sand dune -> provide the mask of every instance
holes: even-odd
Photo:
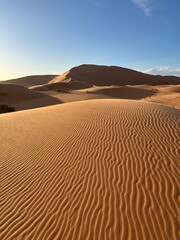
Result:
[[[112,86],[108,87],[95,87],[87,90],[89,94],[90,93],[94,93],[92,94],[107,96],[108,98],[112,97],[110,98],[128,99],[140,99],[152,96],[155,92],[153,90],[149,90],[138,88],[133,88],[129,86],[128,87],[126,86],[121,87],[117,86]]]
[[[82,65],[73,68],[61,75],[51,80],[46,86],[49,90],[53,90],[59,87],[66,88],[74,90],[74,83],[76,89],[80,89],[90,87],[94,85],[99,86],[109,86],[114,85],[123,86],[127,85],[146,84],[152,85],[171,84],[180,84],[180,78],[172,76],[157,76],[151,75],[125,68],[113,66],[86,65]],[[41,90],[39,86],[37,90]],[[43,87],[42,85],[42,89],[44,89]]]
[[[44,93],[39,97],[27,101],[25,100],[30,98],[24,94],[17,95],[17,100],[22,96],[21,101],[14,101],[16,109],[21,110],[61,103],[71,102],[84,100],[108,98],[129,99],[146,99],[147,101],[161,103],[173,107],[180,108],[179,102],[180,94],[180,77],[170,76],[157,76],[146,74],[126,68],[111,66],[85,65],[81,65],[71,69],[60,76],[54,75],[48,75],[32,76],[6,81],[3,84],[15,83],[27,87],[35,92],[39,96],[37,92]],[[29,94],[30,92],[26,91]],[[2,98],[1,94],[0,98]]]
[[[147,101],[160,103],[171,107],[180,108],[180,92],[179,85],[134,85],[122,86],[118,86],[112,85],[114,86],[95,86],[88,88],[84,88],[76,90],[66,90],[62,88],[57,88],[61,90],[55,91],[52,90],[47,92],[48,88],[43,91],[43,93],[58,99],[64,103],[71,102],[86,100],[97,99],[108,99],[112,98],[123,99],[143,99]]]
[[[144,99],[147,101],[161,103],[173,107],[180,108],[180,96],[179,85],[142,85],[114,86],[116,85],[108,86],[95,86],[88,88],[83,88],[86,86],[79,88],[80,85],[75,83],[70,84],[74,90],[71,90],[66,87],[59,87],[59,83],[55,88],[56,83],[52,85],[53,87],[51,91],[44,85],[40,87],[41,91],[37,91],[38,87],[33,88],[33,87],[29,90],[21,86],[6,84],[0,85],[0,102],[3,103],[10,104],[16,108],[16,110],[21,110],[34,108],[57,104],[62,103],[73,102],[85,100],[98,99],[109,99],[113,98],[124,99]],[[56,91],[52,90],[56,88]],[[44,91],[41,89],[44,88]]]
[[[180,83],[179,85],[175,85],[174,87],[174,85],[170,85],[158,86],[158,90],[162,92],[166,92],[171,93],[169,92],[173,93],[171,92],[180,93]]]
[[[180,93],[168,93],[164,94],[161,93],[157,94],[156,94],[151,97],[149,97],[148,96],[147,101],[152,102],[160,103],[168,106],[174,107],[180,109]]]
[[[74,90],[83,89],[93,86],[90,84],[77,81],[70,81],[68,82],[59,82],[44,84],[46,85],[33,86],[32,89],[39,91],[60,90]]]
[[[8,81],[4,81],[1,83],[9,84],[13,84],[22,86],[26,87],[30,87],[32,86],[46,84],[50,81],[56,77],[58,76],[56,75],[31,75],[33,76],[28,76],[15,79],[7,80]]]
[[[0,116],[1,135],[0,133],[1,185],[1,240],[18,239],[26,240],[39,239],[117,239],[169,239],[174,240],[178,239],[178,232],[179,224],[178,220],[179,210],[178,206],[179,182],[179,127],[178,123],[180,115],[178,110],[161,105],[142,101],[118,100],[92,100],[65,104],[44,108],[5,114]]]
[[[135,88],[123,86],[122,87],[116,86],[108,86],[110,87],[104,86],[98,86],[100,87],[95,86],[91,88],[80,89],[71,91],[48,91],[42,92],[57,99],[58,99],[64,103],[80,101],[86,100],[99,99],[117,99],[115,98],[122,99],[140,99],[149,98],[154,95],[153,94],[157,93],[153,90],[149,90],[143,89],[137,87]]]
[[[52,105],[61,103],[62,102],[58,99],[53,97],[46,94],[46,95],[42,93],[30,90],[22,86],[10,84],[0,84],[0,103],[4,103],[12,106],[15,107],[16,110],[21,110],[34,108]]]
[[[49,82],[50,83],[64,82],[77,81],[93,85],[101,86],[117,85],[121,85],[121,86],[129,84],[129,85],[142,84],[149,84],[153,85],[169,83],[174,84],[180,83],[180,79],[179,77],[169,76],[157,76],[146,74],[133,70],[125,68],[114,66],[109,66],[91,65],[85,64],[73,68],[60,76],[57,77]]]
[[[179,77],[171,76],[157,76],[146,74],[133,70],[120,67],[110,66],[85,65],[81,65],[73,68],[61,75],[53,79],[46,84],[38,86],[34,86],[33,89],[39,91],[43,91],[49,95],[53,96],[54,95],[59,99],[64,102],[77,101],[81,100],[94,99],[108,98],[131,99],[139,99],[146,98],[147,101],[156,102],[175,107],[179,108],[179,98],[180,88],[179,90],[180,79]],[[58,95],[48,91],[57,91],[61,92],[66,91],[70,91],[71,95],[60,94]],[[131,87],[136,86],[136,91]],[[93,96],[91,95],[89,93],[93,93]],[[110,87],[109,89],[106,87]]]

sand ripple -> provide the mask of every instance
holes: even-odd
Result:
[[[179,193],[179,135],[179,111],[162,105],[138,101],[120,100],[95,100],[72,103],[45,108],[0,115],[1,132],[0,137],[0,157],[1,161],[0,174],[0,194],[1,200],[0,227],[0,240],[18,239],[36,240],[43,239],[123,239],[178,239],[179,215],[178,199]]]

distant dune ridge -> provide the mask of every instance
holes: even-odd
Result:
[[[137,71],[125,68],[113,66],[108,66],[88,65],[84,64],[77,67],[75,67],[61,75],[53,79],[46,85],[47,89],[52,90],[58,86],[74,90],[74,89],[78,89],[90,87],[94,85],[99,86],[105,86],[116,85],[121,86],[128,85],[147,84],[151,85],[172,84],[180,84],[180,78],[173,76],[155,76],[147,74],[142,73]],[[37,90],[40,90],[39,86]]]
[[[165,83],[180,83],[180,79],[179,77],[169,76],[170,77],[157,76],[146,74],[133,70],[125,68],[114,66],[107,66],[91,65],[85,64],[73,68],[69,71],[57,77],[49,82],[50,83],[55,83],[65,81],[72,80],[94,85],[121,85],[121,86],[129,84],[129,85],[136,84],[152,84]]]
[[[56,240],[63,239],[123,239],[166,239],[177,240],[179,227],[179,204],[178,200],[179,188],[179,129],[179,120],[180,114],[179,110],[158,104],[138,100],[119,100],[115,99],[107,100],[101,100],[83,101],[1,115],[0,120],[1,131],[0,138],[1,180],[1,240],[16,239],[28,240],[37,239],[51,239]]]
[[[85,64],[73,68],[63,74],[59,76],[55,75],[41,75],[24,77],[22,78],[5,81],[5,83],[20,85],[28,87],[39,85],[45,85],[47,89],[51,90],[55,88],[59,85],[60,86],[69,88],[73,90],[76,89],[91,87],[94,85],[99,86],[105,86],[116,85],[120,86],[129,85],[136,85],[147,84],[151,85],[172,84],[180,84],[180,77],[170,76],[157,76],[146,74],[133,70],[125,68],[114,66],[105,66]],[[40,90],[39,86],[36,87]]]
[[[11,84],[18,85],[26,87],[30,87],[32,86],[46,84],[54,78],[58,76],[56,75],[31,75],[33,76],[28,76],[14,79],[8,80],[2,82],[0,83]]]
[[[180,77],[170,76],[154,76],[125,68],[112,66],[102,66],[85,64],[73,68],[59,76],[55,75],[50,75],[30,76],[22,78],[5,81],[0,86],[0,102],[4,101],[4,95],[10,91],[12,94],[12,89],[11,84],[21,85],[22,86],[30,89],[32,91],[26,91],[21,88],[21,89],[14,86],[14,90],[16,93],[16,97],[12,103],[17,110],[21,110],[61,103],[72,102],[81,100],[118,98],[121,99],[143,99],[148,101],[157,102],[175,107],[180,108]],[[10,90],[6,85],[6,90],[1,93],[2,85],[8,83]],[[30,99],[30,95],[34,97],[27,101],[27,98]],[[9,97],[5,99],[9,101]],[[24,94],[21,94],[23,90]],[[26,97],[25,91],[27,95]]]

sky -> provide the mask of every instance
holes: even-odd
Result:
[[[0,0],[0,80],[5,80],[29,75],[44,74],[60,74],[75,66],[83,64],[116,65],[137,70],[152,74],[173,75],[180,76],[180,0],[72,0]]]

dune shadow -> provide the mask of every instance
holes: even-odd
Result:
[[[132,99],[137,100],[148,97],[153,96],[155,93],[155,91],[151,90],[147,90],[138,88],[128,87],[111,87],[113,88],[108,88],[98,89],[89,93],[94,94],[96,94],[103,95],[107,97],[107,96],[112,98],[125,99]]]
[[[21,86],[17,88],[13,86],[14,87],[10,86],[11,88],[12,89],[8,88],[7,91],[0,91],[0,103],[9,105],[15,108],[16,111],[30,109],[43,107],[55,105],[63,103],[61,100],[47,94],[41,92],[29,90],[21,87]],[[14,91],[17,90],[19,91]]]
[[[28,108],[36,108],[50,106],[60,104],[64,103],[63,102],[63,101],[52,96],[46,95],[48,94],[38,92],[38,95],[33,97],[34,98],[29,99],[25,101],[24,100],[24,105],[27,105]],[[21,102],[20,105],[22,104]]]

